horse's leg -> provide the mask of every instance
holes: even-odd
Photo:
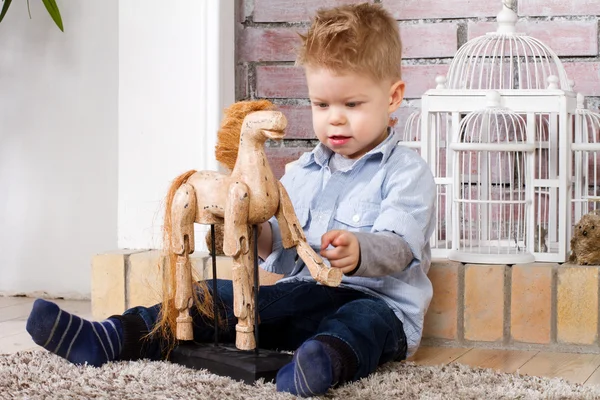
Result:
[[[171,211],[171,251],[177,255],[176,267],[175,294],[175,307],[179,313],[177,319],[176,338],[179,340],[193,340],[193,336],[192,319],[189,313],[189,309],[193,306],[193,293],[191,269],[191,263],[188,255],[194,252],[194,221],[197,207],[195,192],[193,186],[185,182],[177,191],[173,199]]]
[[[233,282],[233,298],[234,314],[238,319],[236,326],[236,348],[243,350],[253,350],[256,346],[254,331],[254,292],[252,284],[254,280],[253,257],[254,257],[253,242],[249,229],[248,220],[250,199],[248,187],[244,183],[238,182],[231,184],[226,202],[224,224],[224,244],[223,249],[225,254],[233,258],[232,278]]]
[[[338,286],[341,282],[343,273],[339,269],[331,268],[324,264],[322,259],[308,244],[301,226],[294,211],[293,206],[287,192],[282,184],[278,181],[279,195],[279,207],[276,214],[280,229],[283,245],[286,248],[296,246],[299,257],[304,261],[314,279],[323,284],[330,286]]]

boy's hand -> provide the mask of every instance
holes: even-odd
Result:
[[[330,261],[331,267],[341,269],[344,274],[350,273],[357,267],[360,257],[360,247],[358,239],[353,233],[343,230],[333,230],[324,234],[321,239],[321,256],[326,258]],[[335,248],[327,250],[328,245],[331,245]]]

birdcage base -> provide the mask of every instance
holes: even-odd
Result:
[[[535,262],[534,254],[521,252],[517,253],[507,253],[507,249],[503,248],[483,247],[479,247],[477,248],[469,248],[469,252],[462,250],[453,250],[449,252],[448,259],[464,263],[475,264],[516,264],[531,263]]]

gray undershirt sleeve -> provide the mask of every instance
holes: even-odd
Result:
[[[392,232],[377,232],[373,233],[363,232],[353,232],[358,239],[360,248],[360,263],[357,269],[353,272],[347,275],[351,276],[374,277],[384,276],[404,270],[410,264],[414,257],[410,247],[402,237]]]

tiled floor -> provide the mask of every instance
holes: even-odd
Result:
[[[473,348],[446,348],[422,347],[411,360],[421,365],[432,365],[456,363],[495,369],[500,371],[512,373],[518,371],[522,374],[537,376],[556,377],[561,377],[572,382],[600,385],[600,354],[580,354],[528,351],[512,351],[492,350]],[[0,297],[0,354],[13,353],[18,351],[39,348],[32,341],[25,329],[25,323],[32,306],[33,298]],[[55,300],[61,308],[85,318],[92,319],[90,301]]]
[[[38,347],[31,339],[25,328],[26,319],[31,310],[34,299],[19,297],[0,297],[0,354],[12,353],[23,350],[28,350]],[[91,318],[91,305],[89,301],[59,300],[53,300],[62,308],[85,318]]]

